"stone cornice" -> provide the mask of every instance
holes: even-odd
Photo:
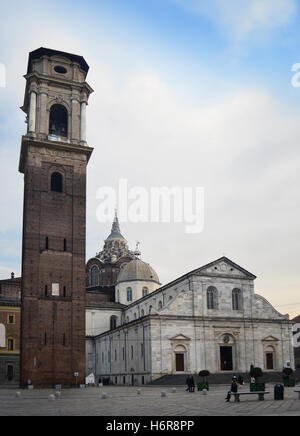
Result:
[[[19,166],[19,172],[24,173],[25,169],[25,157],[27,149],[30,145],[32,145],[43,148],[42,147],[58,151],[61,150],[68,152],[74,152],[82,154],[85,154],[87,158],[87,163],[94,149],[87,146],[83,146],[75,144],[62,142],[45,140],[41,140],[33,138],[27,136],[23,136],[22,141],[20,157]]]

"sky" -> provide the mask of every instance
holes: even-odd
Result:
[[[28,54],[41,46],[84,56],[90,67],[87,80],[94,90],[90,98],[87,113],[87,141],[94,151],[88,167],[87,208],[87,260],[102,249],[104,240],[110,232],[111,224],[98,222],[99,188],[110,187],[117,190],[119,181],[125,179],[130,187],[141,187],[148,191],[153,187],[202,187],[204,191],[204,227],[201,233],[187,234],[184,223],[122,222],[121,229],[131,248],[139,241],[143,260],[150,263],[157,272],[163,284],[225,255],[257,276],[254,290],[269,300],[276,309],[293,317],[300,313],[299,242],[300,198],[300,87],[293,86],[293,65],[300,63],[300,4],[297,0],[111,0],[9,1],[1,0],[0,52],[0,279],[8,278],[13,270],[19,276],[21,268],[23,177],[18,171],[21,136],[26,133],[25,116],[20,109],[23,102]],[[5,71],[5,86],[1,86],[1,74]]]

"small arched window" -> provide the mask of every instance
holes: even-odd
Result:
[[[52,135],[59,137],[63,137],[67,138],[68,136],[68,114],[67,110],[64,106],[59,104],[56,104],[51,107],[50,113],[49,124],[49,134]]]
[[[240,289],[234,289],[232,292],[232,309],[235,310],[242,310],[242,293]]]
[[[51,176],[51,191],[53,192],[57,192],[62,193],[63,191],[63,178],[62,174],[58,172],[54,172]]]
[[[149,292],[147,287],[144,287],[142,292],[142,296],[144,297],[148,295],[148,291]]]
[[[91,269],[90,272],[90,280],[91,286],[98,286],[99,284],[99,271],[98,267],[94,265]]]
[[[15,347],[15,342],[13,338],[8,338],[7,341],[7,347],[8,351],[13,351]]]
[[[145,315],[145,313],[143,309],[141,311],[141,317],[144,317]]]
[[[132,290],[131,288],[127,288],[127,300],[128,302],[132,302],[133,299],[132,294]]]
[[[117,326],[117,317],[115,316],[111,316],[110,321],[110,329],[112,330],[116,328]]]
[[[161,301],[159,301],[158,308],[160,311],[162,309],[163,305]]]
[[[207,293],[207,308],[210,309],[217,309],[218,307],[218,292],[216,288],[211,286],[211,287],[208,288]]]

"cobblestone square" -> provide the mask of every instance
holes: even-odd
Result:
[[[0,389],[0,416],[113,416],[117,417],[124,416],[175,416],[179,417],[190,416],[207,416],[212,415],[216,416],[261,415],[266,416],[283,415],[300,415],[300,402],[298,394],[293,391],[300,388],[285,388],[283,401],[274,401],[274,384],[269,384],[266,389],[270,393],[265,396],[265,401],[258,401],[257,395],[241,396],[241,403],[225,402],[228,386],[222,385],[213,385],[206,396],[200,392],[190,393],[186,392],[184,386],[176,387],[176,392],[172,392],[172,387],[153,386],[136,387],[106,386],[102,388],[90,387],[83,389],[66,389],[61,391],[61,395],[53,400],[48,399],[50,395],[55,395],[55,390],[36,390]],[[249,385],[245,385],[239,391],[249,391]],[[17,391],[21,394],[19,398],[16,396]],[[166,393],[165,397],[160,396],[162,392]],[[101,398],[105,392],[107,398]]]

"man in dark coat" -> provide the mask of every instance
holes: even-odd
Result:
[[[191,376],[190,381],[190,392],[194,392],[195,390],[195,383],[194,378],[195,377]]]
[[[238,386],[237,377],[234,376],[232,380],[231,386],[231,390],[229,392],[228,390],[227,397],[224,399],[228,402],[229,402],[231,397],[231,393],[237,393],[238,391]]]
[[[189,374],[186,380],[187,387],[186,391],[192,392],[191,391],[191,377]]]

